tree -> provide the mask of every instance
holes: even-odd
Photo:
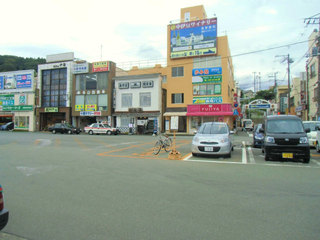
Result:
[[[38,64],[42,64],[46,62],[47,61],[43,58],[26,58],[8,55],[0,55],[0,72],[4,72],[21,70],[25,70],[34,69],[37,73]]]

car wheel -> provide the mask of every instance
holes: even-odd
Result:
[[[316,147],[316,151],[319,152],[320,152],[320,144],[319,146],[320,143],[318,142],[317,141]]]
[[[229,152],[226,156],[226,158],[231,158],[231,150],[230,153]]]
[[[198,156],[198,154],[194,153],[191,154],[194,156]]]
[[[111,131],[107,131],[106,133],[107,135],[111,135],[113,133]]]
[[[52,133],[55,134],[56,134],[56,130],[52,130]]]
[[[91,130],[87,133],[89,133],[89,135],[93,135],[93,131]]]

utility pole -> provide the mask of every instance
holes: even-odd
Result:
[[[287,94],[288,100],[287,98],[288,109],[287,114],[290,114],[290,90],[291,92],[290,85],[290,64],[293,63],[293,59],[291,59],[289,54],[285,55],[277,55],[274,57],[283,57],[282,63],[286,61],[287,62],[287,66],[288,82],[288,96]]]
[[[318,73],[317,88],[318,92],[317,90],[317,111],[316,116],[317,114],[317,120],[319,120],[320,112],[320,34],[319,36],[320,30],[320,16],[319,17],[315,17],[319,15],[320,13],[313,16],[304,19],[304,23],[306,23],[306,25],[310,25],[310,24],[314,25],[318,25],[318,33],[317,38],[315,41],[315,43],[317,50],[318,64]],[[309,66],[307,64],[307,71]],[[308,88],[307,91],[309,90]],[[308,72],[307,73],[308,75]],[[309,93],[308,94],[309,96]]]
[[[255,89],[256,81],[256,72],[253,72],[254,76],[254,92],[256,92],[256,87]]]

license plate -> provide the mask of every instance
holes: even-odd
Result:
[[[213,151],[213,147],[205,147],[204,150],[207,151],[211,151],[212,152]]]
[[[293,153],[282,153],[282,157],[284,158],[288,158],[292,159],[293,157]]]

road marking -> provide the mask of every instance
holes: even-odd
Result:
[[[210,160],[200,160],[194,159],[196,160],[190,159],[192,160],[188,159],[183,159],[183,161],[190,162],[195,162],[210,163],[215,163],[230,164],[245,164],[241,162],[226,162],[222,161]]]
[[[250,163],[255,163],[254,155],[253,154],[252,149],[253,148],[249,147],[248,148],[249,159]]]
[[[243,164],[247,164],[247,157],[245,145],[245,143],[243,140],[242,145],[243,145],[242,150],[242,162]]]
[[[320,166],[320,163],[319,162],[315,160],[312,160],[310,161]]]

